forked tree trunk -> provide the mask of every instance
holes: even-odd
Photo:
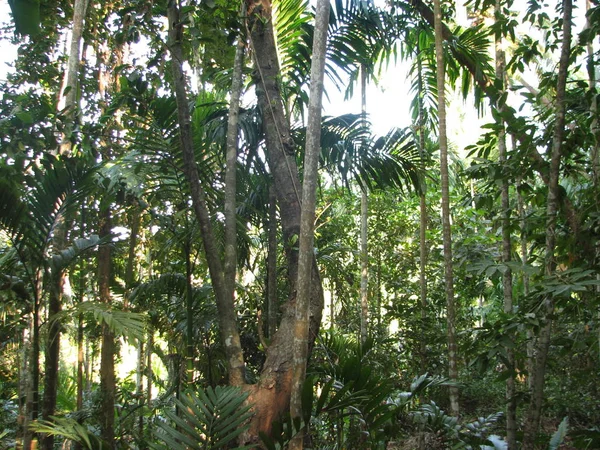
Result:
[[[556,271],[555,255],[557,219],[560,193],[559,188],[559,181],[563,142],[565,130],[566,103],[565,99],[569,62],[571,50],[572,0],[563,0],[563,32],[558,72],[555,102],[556,112],[551,151],[546,217],[545,275],[550,277],[555,275]],[[543,315],[542,320],[543,325],[540,330],[535,351],[534,369],[533,374],[531,400],[525,421],[523,446],[523,450],[533,450],[535,446],[535,440],[540,424],[543,403],[546,366],[552,331],[552,318],[554,311],[554,301],[551,295],[545,297],[542,311]]]
[[[238,386],[245,384],[245,367],[240,340],[233,296],[228,295],[223,267],[212,229],[211,219],[206,202],[206,196],[199,179],[194,150],[191,125],[191,118],[185,76],[182,66],[184,59],[182,44],[183,32],[183,22],[180,15],[180,7],[175,0],[170,0],[168,4],[169,38],[169,46],[177,106],[180,139],[183,155],[185,175],[190,186],[193,209],[200,226],[204,250],[216,299],[219,318],[221,340],[228,361],[229,377],[230,384]]]
[[[304,167],[298,265],[298,278],[295,317],[294,342],[293,346],[292,387],[290,406],[291,419],[303,418],[302,389],[305,379],[309,351],[310,327],[310,300],[312,288],[312,276],[314,256],[314,232],[317,188],[318,180],[318,166],[320,151],[323,84],[326,55],[327,29],[330,8],[329,0],[318,0],[317,4],[311,63],[310,86]],[[303,430],[293,438],[289,445],[289,450],[302,450],[304,434]]]
[[[442,207],[443,237],[446,294],[447,308],[447,335],[449,376],[450,380],[455,382],[458,380],[457,351],[455,323],[456,314],[454,292],[451,229],[449,201],[448,151],[446,127],[445,88],[445,65],[443,49],[441,0],[434,0],[435,48],[437,69],[436,73],[437,83],[439,131],[440,160]],[[458,388],[452,385],[449,389],[450,397],[450,413],[455,416],[459,416]]]
[[[268,162],[274,181],[282,227],[282,232],[288,272],[288,281],[292,298],[284,306],[279,328],[266,352],[266,358],[258,383],[248,389],[256,413],[251,424],[249,435],[256,441],[259,430],[270,434],[272,422],[287,412],[290,404],[292,369],[292,343],[295,325],[294,312],[294,300],[298,271],[298,256],[293,244],[300,231],[300,185],[295,156],[296,150],[291,137],[289,123],[281,96],[278,81],[280,75],[278,59],[273,32],[271,13],[271,2],[267,0],[255,2],[247,0],[247,16],[250,39],[255,65],[256,91],[260,110],[263,118]],[[319,331],[323,305],[323,295],[321,283],[315,259],[313,257],[312,266],[309,321],[310,319],[309,348]]]

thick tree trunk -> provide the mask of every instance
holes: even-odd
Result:
[[[446,125],[445,90],[445,64],[443,50],[442,17],[440,0],[434,0],[435,28],[435,47],[436,51],[438,106],[439,132],[440,160],[442,203],[443,240],[444,253],[445,280],[447,307],[447,333],[449,376],[450,380],[456,382],[458,378],[456,333],[455,326],[455,318],[456,314],[454,292],[452,247],[450,213],[449,201],[448,152]],[[451,385],[449,389],[450,395],[450,407],[451,415],[459,416],[458,388]]]
[[[195,159],[191,126],[191,118],[185,78],[182,66],[184,59],[182,46],[183,24],[180,18],[180,10],[175,0],[170,0],[168,6],[169,34],[169,48],[172,59],[173,82],[176,96],[180,138],[184,162],[184,171],[190,186],[193,206],[195,214],[200,226],[203,244],[213,287],[217,302],[221,340],[228,360],[229,378],[230,384],[239,386],[245,384],[245,365],[240,340],[234,301],[232,296],[228,296],[222,264],[213,234],[210,216],[205,198],[205,193],[200,182]]]
[[[248,24],[255,65],[256,92],[263,119],[268,161],[274,180],[282,226],[283,241],[286,255],[291,298],[285,305],[279,327],[266,353],[266,360],[261,373],[259,383],[248,388],[250,395],[249,399],[254,405],[255,415],[252,420],[249,436],[256,441],[259,431],[270,433],[272,422],[287,412],[290,404],[292,370],[292,344],[295,326],[294,311],[294,301],[298,271],[298,259],[294,244],[300,232],[300,185],[295,157],[295,149],[278,84],[279,66],[271,19],[271,4],[269,0],[254,2],[247,0]],[[313,257],[311,279],[309,348],[319,331],[323,305],[323,292],[316,262]]]
[[[551,152],[547,203],[546,208],[546,225],[545,276],[553,276],[556,272],[556,265],[555,256],[557,219],[560,193],[559,188],[559,180],[563,141],[565,133],[566,108],[565,95],[571,49],[572,22],[572,0],[563,0],[563,32],[558,72],[555,102],[556,108],[556,113]],[[544,300],[544,307],[542,320],[543,324],[538,337],[535,352],[534,370],[533,374],[531,400],[525,421],[523,446],[523,450],[532,450],[535,446],[535,438],[539,429],[544,396],[544,390],[546,365],[552,332],[552,316],[554,312],[554,302],[552,296],[547,296]]]

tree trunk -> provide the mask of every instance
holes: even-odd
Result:
[[[184,254],[185,252],[186,274],[186,287],[185,291],[186,301],[186,382],[188,386],[192,386],[194,378],[194,350],[195,346],[193,328],[194,315],[193,314],[194,301],[193,294],[193,285],[192,278],[193,276],[191,254],[191,244],[188,240],[185,244]]]
[[[226,294],[234,303],[237,259],[237,240],[236,187],[237,181],[236,176],[238,149],[240,99],[243,87],[243,70],[245,42],[242,35],[239,35],[237,44],[232,77],[227,134],[225,185],[225,203],[224,207],[225,227],[225,242],[224,273]]]
[[[556,113],[551,152],[547,203],[546,208],[546,240],[544,265],[546,276],[554,276],[556,272],[555,250],[556,242],[556,228],[560,193],[559,186],[560,167],[565,129],[566,104],[565,100],[566,86],[571,48],[572,0],[563,0],[563,32],[555,98]],[[544,300],[544,305],[542,321],[543,325],[538,336],[535,354],[531,399],[525,420],[523,450],[532,450],[535,446],[535,438],[539,429],[544,396],[544,389],[546,365],[552,332],[552,316],[554,312],[554,300],[549,294]]]
[[[446,125],[445,90],[445,64],[443,50],[441,0],[434,0],[435,30],[435,44],[437,69],[436,73],[437,81],[439,132],[440,161],[442,204],[443,237],[446,297],[447,303],[447,331],[449,375],[450,380],[455,382],[458,380],[457,351],[455,321],[456,317],[453,278],[453,267],[450,214],[449,201],[448,152]],[[450,413],[455,416],[459,416],[458,388],[451,385],[449,389],[450,397]]]
[[[513,315],[513,304],[512,271],[508,265],[511,260],[512,247],[510,226],[511,216],[509,197],[509,182],[504,175],[501,184],[501,222],[502,244],[502,262],[505,266],[502,278],[503,288],[503,300],[504,312]],[[506,369],[509,373],[506,383],[506,398],[507,402],[506,417],[506,429],[508,450],[516,450],[517,446],[516,436],[517,426],[516,411],[517,407],[515,393],[515,356],[512,348],[506,349],[508,363]],[[496,80],[501,83],[501,92],[506,90],[505,55],[503,48],[502,36],[497,32],[495,40],[495,66]],[[498,137],[498,158],[501,169],[506,166],[506,133],[503,120],[500,118]],[[495,9],[495,17],[498,21],[502,16],[502,5],[500,1],[496,0]],[[505,111],[505,103],[495,105],[501,112]],[[514,332],[510,335],[514,339]]]
[[[419,245],[420,255],[419,268],[420,290],[420,341],[419,348],[422,372],[426,370],[428,366],[427,350],[426,345],[426,331],[427,305],[427,294],[428,296],[426,271],[427,259],[427,242],[426,237],[428,217],[426,199],[426,182],[423,178],[419,195]],[[418,88],[418,122],[419,154],[421,159],[425,161],[425,118],[423,100],[424,93],[421,49],[419,47],[417,52]]]
[[[115,349],[114,336],[107,324],[102,323],[102,341],[100,371],[100,409],[99,414],[101,436],[110,449],[114,448],[114,421],[115,389],[114,357]],[[98,282],[99,298],[101,302],[107,305],[111,305],[110,281],[112,266],[110,245],[102,245],[98,251]],[[110,211],[108,207],[100,211],[100,223],[99,234],[100,238],[110,235],[112,226],[112,220]]]
[[[39,369],[40,347],[40,306],[41,284],[41,275],[38,270],[35,275],[33,300],[32,303],[31,334],[31,345],[29,367],[29,380],[26,401],[26,413],[23,425],[23,444],[24,450],[29,450],[37,447],[37,443],[32,432],[29,427],[32,422],[37,420],[39,412],[39,381],[40,373]]]
[[[277,216],[276,195],[273,183],[269,187],[269,206],[267,230],[268,236],[267,271],[267,311],[268,315],[267,324],[267,334],[269,339],[272,339],[275,334],[277,327],[278,310],[277,287],[277,252],[278,248],[277,241]]]
[[[71,35],[71,39],[67,64],[58,101],[58,110],[65,115],[64,128],[61,134],[61,139],[59,153],[65,155],[71,154],[72,146],[72,138],[71,134],[78,119],[78,106],[79,90],[78,81],[80,62],[80,51],[86,13],[89,0],[75,0],[73,6],[73,25]]]
[[[361,193],[361,200],[360,204],[361,208],[360,217],[360,255],[361,267],[360,290],[360,333],[361,343],[364,344],[367,338],[369,317],[368,298],[369,266],[368,255],[368,195],[365,188]],[[366,73],[364,65],[361,65],[360,71],[361,83],[361,113],[364,126],[366,126]]]
[[[295,157],[294,143],[291,137],[289,124],[278,84],[279,66],[271,19],[271,4],[269,0],[264,0],[258,3],[247,2],[247,14],[248,26],[255,65],[256,93],[263,120],[263,127],[265,134],[267,158],[270,170],[273,176],[281,220],[284,246],[286,256],[291,298],[285,305],[278,330],[267,349],[266,358],[258,384],[249,388],[249,401],[254,404],[255,415],[252,420],[249,434],[251,439],[257,440],[259,430],[270,434],[272,422],[287,412],[290,404],[292,369],[292,344],[295,326],[294,313],[294,300],[298,271],[298,258],[294,243],[300,232],[300,185]],[[310,298],[310,319],[309,348],[319,331],[323,305],[323,292],[315,258],[312,259],[312,286]]]
[[[330,9],[329,0],[320,0],[317,2],[316,17],[311,61],[310,92],[306,137],[299,246],[297,295],[296,299],[294,341],[293,345],[292,388],[290,404],[290,414],[293,419],[302,419],[302,387],[305,381],[307,361],[309,352],[310,302],[313,281],[312,276],[314,256],[314,231],[317,187],[318,183],[318,166],[320,151],[322,100],[326,54],[327,30]],[[304,430],[295,436],[288,446],[289,450],[302,450]]]
[[[169,34],[169,49],[171,53],[172,61],[173,81],[176,97],[180,139],[183,153],[185,175],[190,185],[193,208],[201,230],[203,244],[213,287],[217,302],[221,340],[228,360],[229,378],[230,384],[239,386],[245,384],[245,366],[237,324],[237,320],[233,296],[228,296],[222,264],[213,234],[211,221],[205,198],[205,193],[200,183],[195,159],[185,76],[182,67],[184,60],[182,45],[183,23],[180,19],[180,12],[175,0],[170,0],[168,6]]]
[[[450,45],[449,49],[458,63],[470,72],[474,80],[490,100],[494,102],[498,94],[494,84],[473,60],[466,57],[455,49],[455,46]],[[589,252],[590,248],[584,234],[579,233],[580,225],[578,215],[576,214],[574,206],[568,196],[564,195],[560,198],[561,204],[564,209],[567,221],[576,240],[583,252],[590,256]],[[528,155],[530,158],[533,166],[545,184],[549,187],[550,181],[548,174],[550,170],[548,163],[539,152],[537,148],[529,145],[530,137],[528,133],[518,133],[516,138],[529,148]],[[411,5],[414,7],[424,20],[432,26],[434,25],[434,15],[430,8],[421,0],[410,0]],[[449,27],[442,23],[442,35],[445,40],[452,42],[454,37]],[[517,122],[517,116],[507,118],[507,122]],[[507,108],[507,113],[512,114],[512,110]]]

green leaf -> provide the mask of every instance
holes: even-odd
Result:
[[[558,427],[557,431],[553,435],[549,444],[549,450],[557,450],[564,440],[567,434],[568,430],[568,417],[565,417],[561,422]]]

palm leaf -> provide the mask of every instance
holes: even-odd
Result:
[[[421,157],[408,129],[393,129],[386,136],[378,137],[370,135],[369,129],[359,115],[345,115],[337,117],[327,118],[323,121],[322,141],[321,166],[331,173],[335,173],[340,176],[344,184],[349,187],[352,182],[357,182],[362,189],[367,190],[392,186],[409,189],[413,188],[418,190],[420,185]]]
[[[115,305],[108,305],[104,303],[94,302],[82,302],[74,305],[70,308],[62,311],[50,320],[60,320],[61,322],[66,322],[65,318],[73,318],[77,317],[81,314],[90,315],[97,324],[101,325],[105,324],[110,330],[114,334],[123,336],[133,341],[140,341],[144,339],[146,318],[144,314],[128,311],[124,311],[116,309]]]
[[[64,439],[79,443],[85,448],[89,450],[99,450],[105,447],[102,440],[91,432],[83,425],[71,418],[50,416],[50,420],[39,420],[31,424],[30,427],[34,432],[47,434],[60,437]]]
[[[244,405],[247,395],[235,387],[227,386],[219,386],[214,389],[210,387],[196,392],[189,390],[183,393],[179,399],[174,398],[173,401],[179,411],[179,415],[173,411],[169,410],[164,411],[167,422],[159,421],[154,431],[154,436],[160,443],[151,444],[151,448],[176,450],[183,449],[207,449],[230,448],[231,443],[247,428],[246,424],[252,415],[249,405]],[[253,446],[234,447],[235,450],[249,449]]]

